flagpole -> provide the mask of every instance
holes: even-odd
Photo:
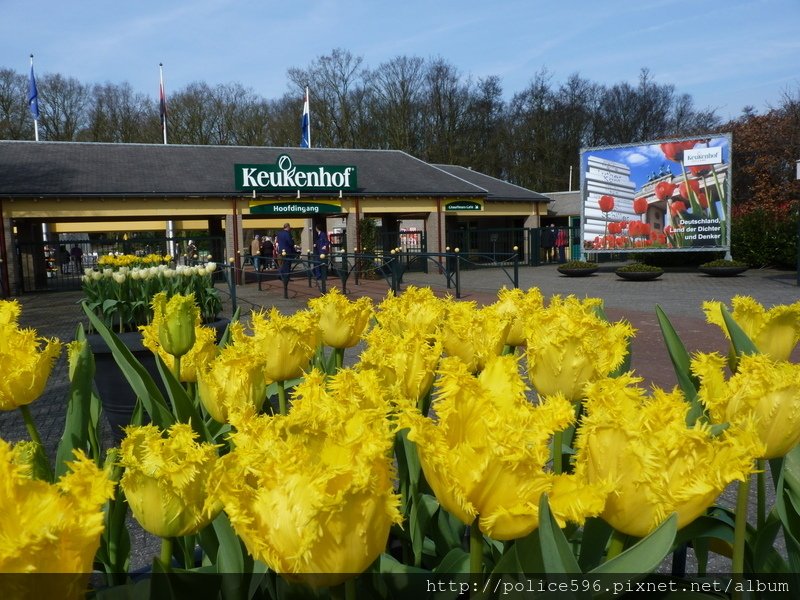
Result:
[[[166,99],[164,90],[163,75],[163,63],[159,63],[160,79],[160,109],[162,125],[163,137],[163,143],[167,145],[167,129],[166,106]]]
[[[34,118],[34,125],[35,141],[39,142],[38,121],[38,91],[35,82],[33,67],[33,61],[34,55],[30,53],[30,68],[31,66],[29,85],[29,107]],[[35,101],[35,105],[31,103]]]

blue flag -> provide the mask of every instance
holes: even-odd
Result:
[[[305,97],[301,122],[301,140],[300,147],[305,148],[311,148],[310,131],[310,121],[309,98],[308,88],[306,87]]]
[[[39,120],[40,114],[38,104],[38,94],[33,65],[31,64],[28,95],[28,101],[30,110],[34,120]]]

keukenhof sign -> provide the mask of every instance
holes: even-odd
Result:
[[[320,191],[353,191],[357,189],[357,175],[355,166],[320,165],[295,165],[290,157],[285,154],[278,157],[276,164],[235,164],[235,189],[241,191],[305,191],[309,192]]]
[[[731,135],[723,134],[642,143],[630,145],[586,149],[581,152],[582,214],[582,237],[584,250],[593,251],[730,250],[730,214],[731,178],[730,167]]]

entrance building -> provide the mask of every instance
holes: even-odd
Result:
[[[204,252],[213,260],[241,265],[254,233],[273,235],[287,222],[291,224],[303,252],[311,250],[313,225],[321,223],[341,249],[351,252],[359,248],[361,219],[374,219],[383,235],[409,246],[422,245],[421,251],[442,252],[452,243],[470,243],[469,251],[511,244],[494,231],[539,227],[549,201],[546,196],[463,167],[429,164],[401,151],[254,147],[0,141],[0,276],[5,295],[46,288],[50,254],[75,239],[125,239],[148,233],[164,240],[164,247],[152,250],[180,256],[180,240],[193,236],[209,240]],[[83,246],[84,264],[91,267],[94,248]],[[519,237],[518,253],[527,253],[525,236]]]

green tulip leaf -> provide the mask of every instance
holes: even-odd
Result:
[[[721,312],[732,344],[737,355],[746,354],[757,354],[760,352],[752,341],[736,322],[726,307],[721,304]]]
[[[397,560],[389,554],[384,553],[378,558],[377,567],[379,573],[386,574],[390,573],[394,574],[413,573],[430,573],[427,570],[407,565]],[[393,578],[389,578],[390,581]]]
[[[700,384],[698,379],[691,373],[690,362],[690,357],[682,341],[663,310],[660,306],[656,304],[656,312],[663,338],[674,369],[679,386],[690,403],[690,407],[686,419],[687,425],[693,425],[703,413],[703,406],[699,401],[697,395]]]
[[[555,520],[550,510],[547,494],[542,494],[539,503],[539,530],[541,549],[544,565],[544,572],[553,574],[562,573],[581,573],[580,567],[574,556],[569,542]]]
[[[213,439],[197,406],[189,396],[182,384],[177,380],[175,376],[162,360],[160,356],[156,356],[156,362],[159,373],[166,387],[171,402],[175,412],[176,420],[182,423],[190,423],[192,427],[199,437],[201,442],[211,442]]]
[[[599,565],[603,557],[605,548],[614,529],[607,522],[599,518],[587,518],[582,530],[581,549],[578,562],[583,573]]]
[[[470,573],[470,558],[469,553],[460,548],[453,548],[443,559],[437,567],[433,569],[433,572],[440,573]]]
[[[70,387],[67,400],[65,427],[57,448],[55,468],[55,478],[59,478],[68,471],[67,462],[73,460],[73,451],[79,449],[87,452],[90,457],[99,460],[99,456],[92,455],[89,443],[90,423],[90,414],[92,398],[92,389],[94,374],[94,357],[85,335],[83,325],[79,324],[76,333],[75,338],[81,345],[80,351],[73,354],[73,362],[70,366]]]
[[[677,514],[673,513],[652,532],[628,549],[592,570],[591,574],[624,574],[639,573],[646,574],[656,569],[671,550],[673,546],[677,531]]]
[[[219,544],[216,559],[217,573],[242,573],[244,570],[244,557],[240,540],[235,533],[228,517],[223,511],[211,522]]]

